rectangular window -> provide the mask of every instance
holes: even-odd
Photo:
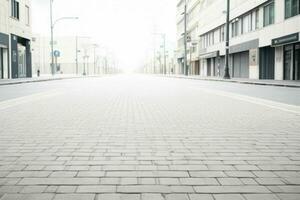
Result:
[[[220,27],[220,42],[223,42],[225,39],[225,26],[224,25]]]
[[[259,20],[260,22],[259,17],[259,10],[256,10],[255,13],[255,29],[259,29]]]
[[[30,25],[30,10],[29,6],[26,5],[25,7],[26,11],[26,25]]]
[[[265,6],[264,7],[264,26],[268,26],[269,25],[274,24],[275,20],[275,13],[274,6],[274,2],[273,2]]]
[[[300,0],[285,0],[285,17],[286,19],[297,15],[300,14]]]
[[[235,37],[239,35],[240,31],[240,19],[235,19],[234,22],[233,21],[231,25],[232,31],[232,37]]]
[[[11,16],[14,18],[19,20],[19,16],[20,18],[19,13],[19,2],[15,0],[11,0]]]

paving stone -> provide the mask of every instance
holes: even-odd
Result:
[[[35,178],[43,177],[47,177],[52,173],[49,171],[14,171],[14,172],[9,173],[7,177],[12,178],[22,178],[26,177]]]
[[[239,185],[243,185],[242,181],[240,179],[236,178],[218,178],[218,182],[219,181],[221,185],[225,185],[229,186],[232,185],[230,186]]]
[[[163,185],[180,185],[179,179],[177,178],[160,178],[159,181],[160,184]]]
[[[74,193],[75,193],[76,189],[77,191],[77,186],[59,186],[56,192],[57,193],[66,194],[67,193],[71,193],[69,194]]]
[[[167,186],[157,185],[138,185],[136,186],[118,186],[117,188],[117,192],[120,193],[171,193],[171,188]]]
[[[3,200],[52,200],[54,196],[54,194],[6,194],[0,199]]]
[[[219,185],[218,181],[216,179],[212,178],[180,178],[180,181],[182,185],[195,185],[193,186],[202,185]]]
[[[72,171],[56,171],[52,173],[51,174],[49,177],[54,178],[72,178],[76,176],[78,172]]]
[[[168,200],[189,200],[189,199],[188,195],[184,194],[170,194],[166,195],[165,199]]]
[[[208,194],[189,194],[189,196],[190,200],[214,200],[213,196]]]
[[[105,172],[103,171],[79,171],[77,175],[77,177],[91,178],[92,177],[103,177],[105,176]]]
[[[277,194],[277,195],[280,199],[281,200],[299,200],[300,198],[300,194]]]
[[[147,194],[142,194],[141,196],[141,200],[165,200],[165,198],[160,194],[153,194],[145,193]]]
[[[271,192],[265,187],[263,186],[195,186],[194,188],[197,193],[206,193],[211,194],[230,193],[241,193],[239,194],[246,193],[266,193],[266,194]]]
[[[138,179],[136,178],[121,178],[120,183],[120,185],[137,185],[138,183]]]
[[[37,193],[35,194],[39,193],[42,193],[46,190],[47,186],[26,186],[19,192],[21,193],[25,193],[32,194]]]
[[[96,199],[97,200],[139,200],[141,199],[141,195],[139,194],[99,194]],[[142,200],[144,200],[143,198]],[[153,198],[152,200],[154,200]],[[158,198],[157,200],[159,200]]]
[[[77,193],[112,193],[116,192],[116,186],[104,186],[98,185],[100,186],[79,186],[77,190]]]
[[[96,178],[24,178],[17,184],[20,185],[87,185],[98,184],[100,181],[100,179]]]
[[[216,200],[245,200],[245,199],[242,195],[238,194],[215,194],[217,195],[213,195],[215,199]]]
[[[244,194],[243,196],[248,200],[279,200],[279,198],[274,194]]]
[[[59,194],[55,195],[55,196],[53,200],[94,200],[95,198],[95,194]]]

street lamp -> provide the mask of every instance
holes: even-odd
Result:
[[[225,70],[224,79],[230,79],[229,66],[229,31],[230,15],[230,0],[227,0],[227,4],[226,19],[226,47],[225,64]]]
[[[188,71],[187,60],[187,0],[184,0],[184,14],[183,12],[184,16],[184,73],[187,77],[188,75],[188,73],[189,69]]]
[[[154,35],[160,35],[162,37],[163,41],[163,45],[161,46],[163,49],[164,59],[163,74],[166,74],[166,34],[164,33],[154,33]]]
[[[76,36],[76,73],[78,76],[79,72],[79,68],[78,53],[80,52],[78,48],[78,40],[81,38],[86,38],[90,39],[90,37],[82,36]]]
[[[55,74],[54,61],[54,28],[56,24],[60,21],[65,20],[76,20],[80,18],[76,17],[63,17],[58,19],[53,22],[53,1],[55,0],[50,0],[50,15],[51,31],[51,71],[53,76]]]

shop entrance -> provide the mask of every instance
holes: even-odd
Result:
[[[0,79],[3,79],[4,77],[4,71],[3,73],[4,69],[4,66],[3,59],[4,61],[3,56],[3,50],[4,49],[0,48]]]
[[[27,70],[26,63],[26,47],[20,44],[18,44],[18,77],[21,78],[25,78],[26,76],[26,68]]]
[[[293,45],[288,45],[284,47],[284,80],[300,80],[300,43]]]

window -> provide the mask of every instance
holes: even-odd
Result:
[[[259,17],[259,10],[256,10],[255,13],[255,30],[259,29],[259,20],[260,22]]]
[[[243,23],[242,28],[242,33],[247,33],[252,31],[252,15],[250,14],[246,15],[245,15],[242,20],[242,25]]]
[[[239,29],[240,20],[239,19],[235,19],[232,23],[231,26],[231,30],[232,32],[231,33],[232,37],[235,37],[239,35],[239,31],[240,27]]]
[[[300,14],[300,0],[285,0],[285,17],[286,19],[297,15]]]
[[[220,42],[226,41],[225,40],[225,25],[224,25],[220,27]]]
[[[14,18],[19,20],[19,2],[15,0],[11,0],[11,16]]]
[[[264,7],[264,26],[268,26],[269,25],[274,24],[275,18],[274,2],[273,2],[265,6]]]
[[[30,25],[30,11],[29,6],[26,5],[25,7],[26,11],[26,25]]]

